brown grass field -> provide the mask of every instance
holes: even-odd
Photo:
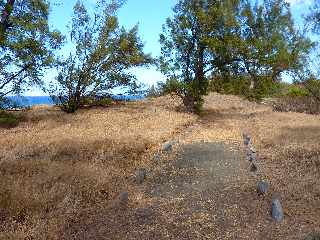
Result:
[[[9,129],[0,129],[0,239],[16,240],[25,239],[46,240],[71,239],[82,239],[79,235],[84,224],[90,225],[90,220],[106,212],[110,212],[118,195],[123,191],[129,191],[129,207],[142,206],[145,197],[132,180],[135,171],[141,167],[151,170],[155,167],[154,156],[165,141],[178,138],[180,143],[207,142],[229,142],[241,144],[243,131],[250,133],[258,150],[261,169],[260,175],[271,183],[273,191],[280,194],[284,202],[285,215],[288,220],[281,225],[282,230],[278,230],[279,239],[297,239],[313,231],[320,231],[320,116],[297,113],[285,113],[273,112],[269,106],[247,102],[237,97],[211,94],[206,100],[204,113],[200,117],[177,110],[178,101],[168,97],[163,97],[135,102],[116,104],[108,108],[84,109],[73,115],[68,115],[53,107],[37,106],[26,112],[25,121],[15,128]],[[90,239],[113,239],[109,237],[102,238],[95,234]],[[296,229],[297,233],[290,232],[293,225]],[[115,226],[120,232],[122,226]],[[124,239],[114,235],[114,239]]]

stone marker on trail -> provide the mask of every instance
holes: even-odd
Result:
[[[243,137],[245,146],[248,146],[250,144],[251,140],[251,138],[248,134],[244,133],[243,132]]]
[[[275,221],[280,222],[283,220],[284,216],[284,215],[281,203],[279,199],[278,198],[274,198],[272,201],[272,206],[271,213],[272,217]]]
[[[173,141],[169,141],[165,142],[162,146],[162,151],[165,152],[171,152],[173,149],[173,145],[176,143]]]
[[[127,205],[128,201],[128,193],[129,192],[125,191],[121,193],[120,193],[118,197],[119,204],[122,205]]]
[[[153,158],[154,161],[159,162],[161,160],[161,156],[159,152],[155,154]]]
[[[146,177],[146,169],[142,168],[136,171],[136,175],[135,179],[136,178],[135,180],[137,184],[142,184]]]
[[[257,191],[258,195],[265,195],[269,189],[269,185],[268,182],[264,181],[259,181],[257,185]]]
[[[245,147],[246,155],[246,159],[251,163],[250,168],[250,172],[254,172],[253,173],[257,172],[258,168],[257,167],[257,155],[256,150],[253,145],[251,139],[250,135],[243,133],[243,138]]]

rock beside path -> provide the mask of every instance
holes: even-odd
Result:
[[[272,201],[272,212],[271,210],[272,217],[275,221],[280,222],[283,220],[284,216],[283,210],[280,200],[278,198],[274,198]]]
[[[129,196],[128,192],[127,191],[123,191],[125,192],[120,193],[118,197],[118,203],[121,205],[126,205],[128,204]]]
[[[169,141],[165,142],[162,146],[162,151],[165,152],[171,152],[173,150],[173,146],[175,143],[175,141]]]
[[[138,184],[142,184],[146,177],[147,172],[146,169],[142,168],[138,170],[137,169],[135,176],[136,174],[135,179],[136,183]]]
[[[259,181],[257,185],[257,191],[258,195],[265,195],[269,189],[269,185],[268,182],[264,181]]]

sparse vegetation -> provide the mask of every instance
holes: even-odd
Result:
[[[163,142],[179,136],[181,144],[206,141],[213,142],[242,141],[240,132],[250,123],[250,129],[265,168],[265,178],[274,180],[272,187],[281,192],[285,192],[284,199],[286,213],[293,213],[278,231],[288,240],[295,234],[290,223],[298,213],[301,220],[313,219],[311,224],[306,224],[299,232],[305,236],[318,222],[318,210],[312,206],[317,206],[317,192],[319,168],[319,121],[317,116],[292,113],[278,113],[265,106],[245,101],[237,97],[211,94],[206,97],[201,122],[192,114],[177,112],[175,107],[181,104],[168,97],[163,97],[135,102],[130,102],[113,105],[107,109],[102,108],[82,109],[71,115],[62,112],[56,107],[35,107],[26,113],[25,120],[12,130],[8,129],[0,129],[0,171],[2,178],[0,190],[0,218],[1,224],[0,239],[23,239],[27,237],[35,239],[69,239],[90,225],[92,229],[85,236],[96,237],[97,231],[106,231],[105,236],[112,238],[112,230],[125,239],[133,232],[141,230],[141,225],[135,225],[131,220],[130,211],[140,207],[146,207],[155,200],[135,185],[131,175],[141,168],[163,170],[166,159],[162,154],[160,162],[154,163],[154,154],[160,149]],[[114,200],[123,189],[129,192],[129,209],[114,213],[111,207]],[[118,212],[123,218],[122,223],[130,226],[130,231],[119,232],[118,225],[114,226],[110,223],[119,219]],[[262,210],[249,216],[267,227],[267,217]],[[156,218],[167,219],[166,198],[161,198],[163,202],[157,212]],[[164,227],[171,233],[172,224],[168,222],[153,226],[154,231],[162,232]],[[188,229],[192,231],[194,224],[207,220],[193,216]],[[242,231],[247,234],[253,234],[254,225],[249,225]],[[246,188],[240,193],[251,194],[251,188]],[[258,198],[253,204],[265,204]],[[89,222],[104,224],[92,226]],[[148,176],[145,184],[151,184]],[[196,122],[192,128],[184,129]],[[176,226],[183,227],[178,220]],[[293,194],[295,200],[290,199]],[[269,234],[276,234],[270,230]]]
[[[308,38],[307,28],[302,32],[296,27],[288,0],[262,0],[255,3],[249,0],[177,0],[173,10],[173,16],[167,19],[160,37],[161,53],[157,61],[143,50],[145,45],[139,34],[137,24],[127,30],[120,26],[117,13],[126,0],[97,0],[90,4],[80,0],[76,1],[66,39],[59,31],[49,29],[50,0],[0,0],[0,240],[133,239],[305,239],[318,239],[318,235],[307,235],[320,227],[320,177],[320,80],[308,63],[316,44]],[[35,106],[21,110],[11,102],[9,95],[20,94],[37,85],[52,96],[56,106]],[[167,79],[143,92],[132,69],[138,67],[147,67],[154,63]],[[273,192],[283,203],[284,221],[276,227],[268,217]],[[315,34],[320,33],[320,5],[317,1],[308,18]],[[257,178],[264,180],[270,188],[260,198],[255,191]],[[49,84],[43,76],[45,69],[51,70],[54,66],[58,73]],[[139,101],[126,101],[131,97],[123,94],[146,93],[146,99]],[[249,170],[245,157],[256,163],[257,175],[248,175]],[[242,149],[242,134],[253,143],[246,149]],[[292,76],[293,83],[282,82],[287,76]],[[65,40],[68,48],[58,51]],[[111,93],[120,91],[119,98]]]

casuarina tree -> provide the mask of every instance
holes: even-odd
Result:
[[[168,78],[164,91],[172,92],[181,97],[185,106],[188,111],[199,111],[202,105],[203,97],[207,91],[207,81],[206,77],[207,65],[206,59],[208,56],[207,46],[205,42],[205,39],[207,35],[203,24],[202,13],[207,7],[205,1],[189,0],[181,0],[174,8],[174,17],[167,19],[166,23],[163,27],[163,32],[160,36],[161,50],[161,55],[159,63],[160,69]]]
[[[9,16],[11,15],[14,5],[15,0],[8,0],[6,4],[2,6],[3,9],[0,18],[0,44],[4,41],[5,37],[5,35],[6,31],[10,24],[9,23]]]
[[[135,76],[131,74],[129,70],[134,67],[145,66],[153,61],[150,55],[144,54],[143,49],[144,45],[138,35],[138,26],[134,26],[132,29],[128,30],[120,26],[116,15],[117,11],[122,4],[120,1],[102,1],[98,2],[94,14],[90,14],[87,10],[83,2],[79,1],[75,4],[70,31],[70,37],[71,45],[75,47],[74,51],[71,51],[69,57],[62,62],[56,82],[52,83],[55,87],[51,94],[61,107],[65,111],[70,113],[75,111],[83,105],[85,99],[102,95],[110,94],[110,91],[118,87],[126,87],[132,91],[138,86]]]
[[[301,71],[308,56],[312,43],[295,29],[288,4],[283,0],[266,0],[253,6],[249,0],[180,0],[174,8],[174,16],[168,19],[160,36],[161,50],[160,69],[167,77],[167,83],[163,85],[165,91],[174,93],[182,98],[187,110],[196,112],[200,110],[203,102],[203,97],[207,92],[208,80],[217,78],[225,80],[232,78],[235,80],[244,78],[249,80],[246,93],[247,97],[259,98],[272,87],[273,83],[281,80],[281,73],[287,73]]]
[[[42,85],[42,77],[45,69],[52,66],[55,62],[55,52],[60,46],[63,40],[61,34],[57,31],[51,31],[48,24],[49,8],[49,3],[44,0],[16,0],[12,9],[13,1],[8,1],[5,5],[4,1],[0,1],[0,8],[2,9],[1,24],[0,65],[0,102],[4,101],[8,94],[18,94],[22,92],[27,88],[36,84]]]
[[[283,0],[264,0],[261,4],[252,5],[251,1],[247,0],[242,2],[242,6],[241,10],[240,19],[241,24],[239,29],[241,40],[238,45],[234,48],[244,72],[250,77],[250,87],[251,97],[258,98],[267,93],[273,83],[280,81],[282,73],[292,74],[296,75],[300,71],[304,71],[304,67],[309,55],[313,43],[295,28],[293,19],[291,18],[290,5]]]

